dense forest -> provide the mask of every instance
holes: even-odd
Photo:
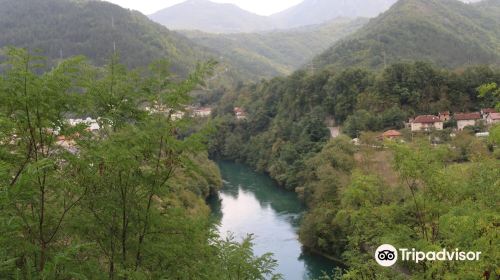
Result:
[[[138,12],[124,9],[116,5],[103,1],[29,0],[0,0],[0,21],[0,47],[13,46],[39,50],[45,56],[51,59],[65,58],[77,55],[85,55],[96,65],[104,65],[115,49],[120,53],[122,62],[129,67],[146,66],[157,59],[168,57],[173,72],[179,74],[186,75],[193,69],[198,61],[205,61],[212,55],[202,47],[198,46],[183,36],[151,21],[145,16]]]
[[[491,130],[490,140],[480,140],[471,135],[474,131],[466,131],[450,139],[451,128],[415,136],[403,129],[407,144],[389,144],[385,146],[377,138],[378,134],[369,132],[404,128],[404,121],[417,114],[435,114],[441,111],[464,112],[493,107],[498,103],[498,95],[483,93],[493,91],[496,84],[500,84],[500,71],[484,66],[471,67],[458,71],[450,71],[422,62],[393,64],[380,72],[354,68],[337,71],[326,70],[312,74],[301,70],[287,78],[279,78],[242,87],[236,93],[224,95],[216,111],[217,129],[209,144],[211,155],[244,162],[259,170],[266,172],[281,185],[298,193],[310,208],[303,222],[300,236],[304,245],[332,256],[341,256],[349,268],[343,279],[404,279],[405,273],[411,276],[436,279],[446,275],[451,278],[472,279],[486,271],[495,271],[500,256],[496,250],[499,241],[496,229],[498,222],[498,188],[500,181],[498,160],[500,156],[498,127]],[[376,247],[384,242],[407,246],[411,245],[429,249],[435,246],[470,248],[481,248],[487,256],[480,265],[464,264],[444,268],[434,263],[425,263],[420,266],[403,266],[400,271],[381,270],[370,255]],[[356,146],[344,136],[331,141],[327,124],[331,125],[334,120],[348,136],[361,138],[363,146]],[[242,107],[247,111],[247,120],[235,120],[232,110],[235,106]],[[442,145],[432,146],[428,139],[438,139]]]
[[[455,0],[400,0],[392,8],[378,17],[373,19],[363,28],[351,36],[337,43],[328,50],[316,58],[315,63],[322,66],[338,67],[361,66],[372,68],[381,68],[387,65],[404,60],[423,60],[432,62],[439,65],[452,68],[480,64],[495,64],[500,65],[500,58],[498,46],[500,45],[500,21],[498,15],[500,8],[500,2],[496,0],[487,0],[474,4],[465,4]]]
[[[165,61],[154,62],[147,70],[128,71],[114,56],[104,68],[91,67],[81,56],[61,61],[51,70],[45,71],[44,59],[21,49],[10,48],[3,52],[0,82],[0,238],[0,279],[264,279],[272,276],[276,263],[269,254],[258,256],[253,255],[251,236],[241,242],[230,238],[222,239],[217,235],[209,218],[210,211],[205,201],[206,197],[219,189],[222,183],[218,169],[207,157],[205,128],[193,133],[190,119],[175,120],[171,114],[151,113],[141,109],[146,104],[162,103],[172,109],[180,110],[189,99],[188,94],[212,68],[211,64],[199,65],[187,80],[173,82]],[[67,119],[72,116],[87,116],[97,119],[100,129],[91,133],[85,125],[71,125]]]

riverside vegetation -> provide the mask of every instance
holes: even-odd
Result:
[[[406,143],[382,143],[375,139],[378,134],[370,132],[403,127],[403,122],[415,114],[434,113],[441,111],[471,111],[498,105],[498,90],[496,85],[500,82],[500,71],[487,67],[472,67],[459,71],[445,70],[423,62],[393,64],[383,70],[373,71],[357,68],[336,71],[328,70],[312,73],[299,71],[287,78],[281,78],[241,87],[236,94],[228,93],[220,101],[216,111],[217,129],[210,142],[210,155],[244,162],[259,170],[264,171],[284,187],[297,192],[310,208],[302,223],[300,237],[304,245],[323,253],[342,259],[348,267],[346,271],[336,272],[333,277],[345,279],[476,279],[484,275],[498,276],[500,263],[498,227],[500,220],[499,197],[500,177],[500,126],[491,127],[489,139],[479,139],[473,136],[475,127],[460,133],[454,138],[450,138],[451,129],[412,136],[407,132]],[[447,248],[480,251],[484,254],[479,262],[457,262],[451,263],[427,262],[416,264],[404,263],[392,270],[378,266],[372,256],[376,247],[385,243],[427,251]],[[353,137],[359,136],[365,145],[356,146],[345,136],[332,140],[324,121],[332,119],[343,125],[345,133]],[[247,112],[247,120],[235,120],[231,112],[234,106],[244,107]],[[438,144],[430,143],[428,139],[439,139]]]
[[[0,79],[0,225],[0,279],[266,279],[273,276],[273,270],[276,264],[271,255],[254,256],[250,237],[240,242],[233,239],[222,239],[216,235],[209,220],[209,210],[204,199],[221,186],[220,174],[214,163],[208,160],[205,145],[206,131],[191,132],[189,119],[175,120],[168,114],[147,114],[140,105],[161,101],[173,109],[181,109],[181,105],[189,100],[188,94],[211,68],[211,63],[201,65],[184,81],[172,82],[165,62],[154,63],[147,69],[128,71],[113,57],[105,68],[92,67],[79,57],[62,61],[48,71],[43,59],[24,50],[11,48],[3,52]],[[89,115],[99,119],[100,129],[98,133],[88,132],[84,126],[69,126],[65,119],[72,115]],[[75,141],[77,150],[68,150],[57,142],[58,134]]]
[[[451,138],[453,122],[445,124],[445,130],[413,135],[403,128],[405,120],[418,114],[435,114],[440,111],[467,112],[496,106],[500,97],[499,50],[499,0],[486,0],[469,5],[450,0],[400,0],[395,6],[333,46],[293,75],[251,84],[233,82],[288,72],[298,65],[272,53],[267,64],[250,64],[253,51],[236,53],[219,66],[219,78],[211,80],[212,95],[198,93],[196,104],[216,104],[212,125],[186,118],[176,119],[170,114],[148,114],[142,109],[156,102],[176,113],[192,102],[188,94],[214,66],[210,62],[189,74],[198,62],[221,54],[196,45],[191,40],[149,21],[145,16],[102,1],[28,0],[0,0],[0,48],[8,44],[31,49],[40,47],[49,60],[17,48],[2,51],[0,77],[0,279],[256,279],[279,278],[272,255],[255,256],[251,237],[244,240],[222,239],[214,232],[205,198],[220,188],[222,182],[217,168],[208,158],[221,158],[240,161],[271,176],[278,184],[297,193],[309,207],[300,228],[300,239],[306,247],[342,260],[346,269],[327,273],[325,279],[495,279],[499,277],[500,128],[492,126],[488,138],[476,138],[473,133],[486,127],[470,127]],[[414,247],[424,251],[458,248],[483,252],[480,262],[442,262],[400,263],[392,269],[378,267],[372,253],[383,242],[400,247]],[[102,128],[96,133],[87,132],[84,126],[70,127],[65,120],[77,116],[97,117]],[[377,141],[376,137],[384,129],[401,129],[405,143]],[[341,126],[345,135],[360,139],[361,145],[353,145],[347,136],[332,140],[326,124]],[[144,66],[159,57],[168,57],[171,63],[157,62],[146,68],[129,70],[113,56],[114,44],[127,67]],[[248,118],[236,121],[233,108],[242,107]],[[63,135],[78,149],[67,149],[57,139]],[[61,59],[79,53],[87,55],[96,68],[81,58]],[[266,72],[270,64],[273,68],[285,61],[286,71]],[[268,39],[251,35],[252,49]],[[242,35],[229,35],[215,39],[238,38]]]

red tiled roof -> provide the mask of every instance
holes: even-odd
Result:
[[[481,119],[481,114],[477,112],[473,112],[475,113],[459,113],[454,115],[454,117],[457,121],[464,120],[474,120]]]
[[[387,137],[398,137],[403,135],[398,131],[394,130],[390,130],[385,132],[382,134],[382,136]]]
[[[493,120],[500,120],[500,113],[490,113],[489,115],[489,119],[490,118]]]
[[[417,116],[412,122],[413,123],[431,123],[442,122],[437,116],[431,115],[419,115],[421,116]]]

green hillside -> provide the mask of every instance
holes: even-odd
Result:
[[[154,60],[167,57],[172,63],[173,72],[184,73],[195,64],[197,60],[204,59],[208,57],[204,51],[184,37],[162,26],[151,21],[145,16],[138,12],[127,10],[107,2],[96,1],[38,0],[0,0],[0,47],[11,45],[33,49],[39,49],[50,58],[67,57],[77,55],[84,55],[90,58],[94,64],[103,65],[113,52],[114,42],[123,62],[129,66],[143,66]]]
[[[500,4],[498,0],[486,1],[479,4],[467,4],[454,0],[401,0],[388,11],[373,20],[362,29],[345,40],[338,43],[315,59],[318,64],[323,66],[330,65],[335,67],[352,66],[361,66],[375,68],[402,60],[422,60],[431,61],[439,65],[449,67],[457,67],[473,64],[500,64],[500,23],[498,15],[498,11]]]
[[[189,38],[196,43],[217,52],[222,60],[229,60],[232,64],[237,65],[243,77],[252,79],[269,77],[289,74],[311,60],[314,56],[323,51],[340,39],[360,29],[368,21],[364,19],[352,20],[339,19],[326,24],[311,26],[282,31],[255,33],[227,34],[214,34],[192,31],[182,32]]]

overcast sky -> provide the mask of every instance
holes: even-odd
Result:
[[[246,10],[262,15],[269,15],[275,13],[302,2],[302,0],[212,0],[213,2],[224,3],[233,3]],[[186,0],[106,0],[104,1],[112,2],[126,8],[138,10],[145,14],[150,14],[159,10],[185,1]]]

